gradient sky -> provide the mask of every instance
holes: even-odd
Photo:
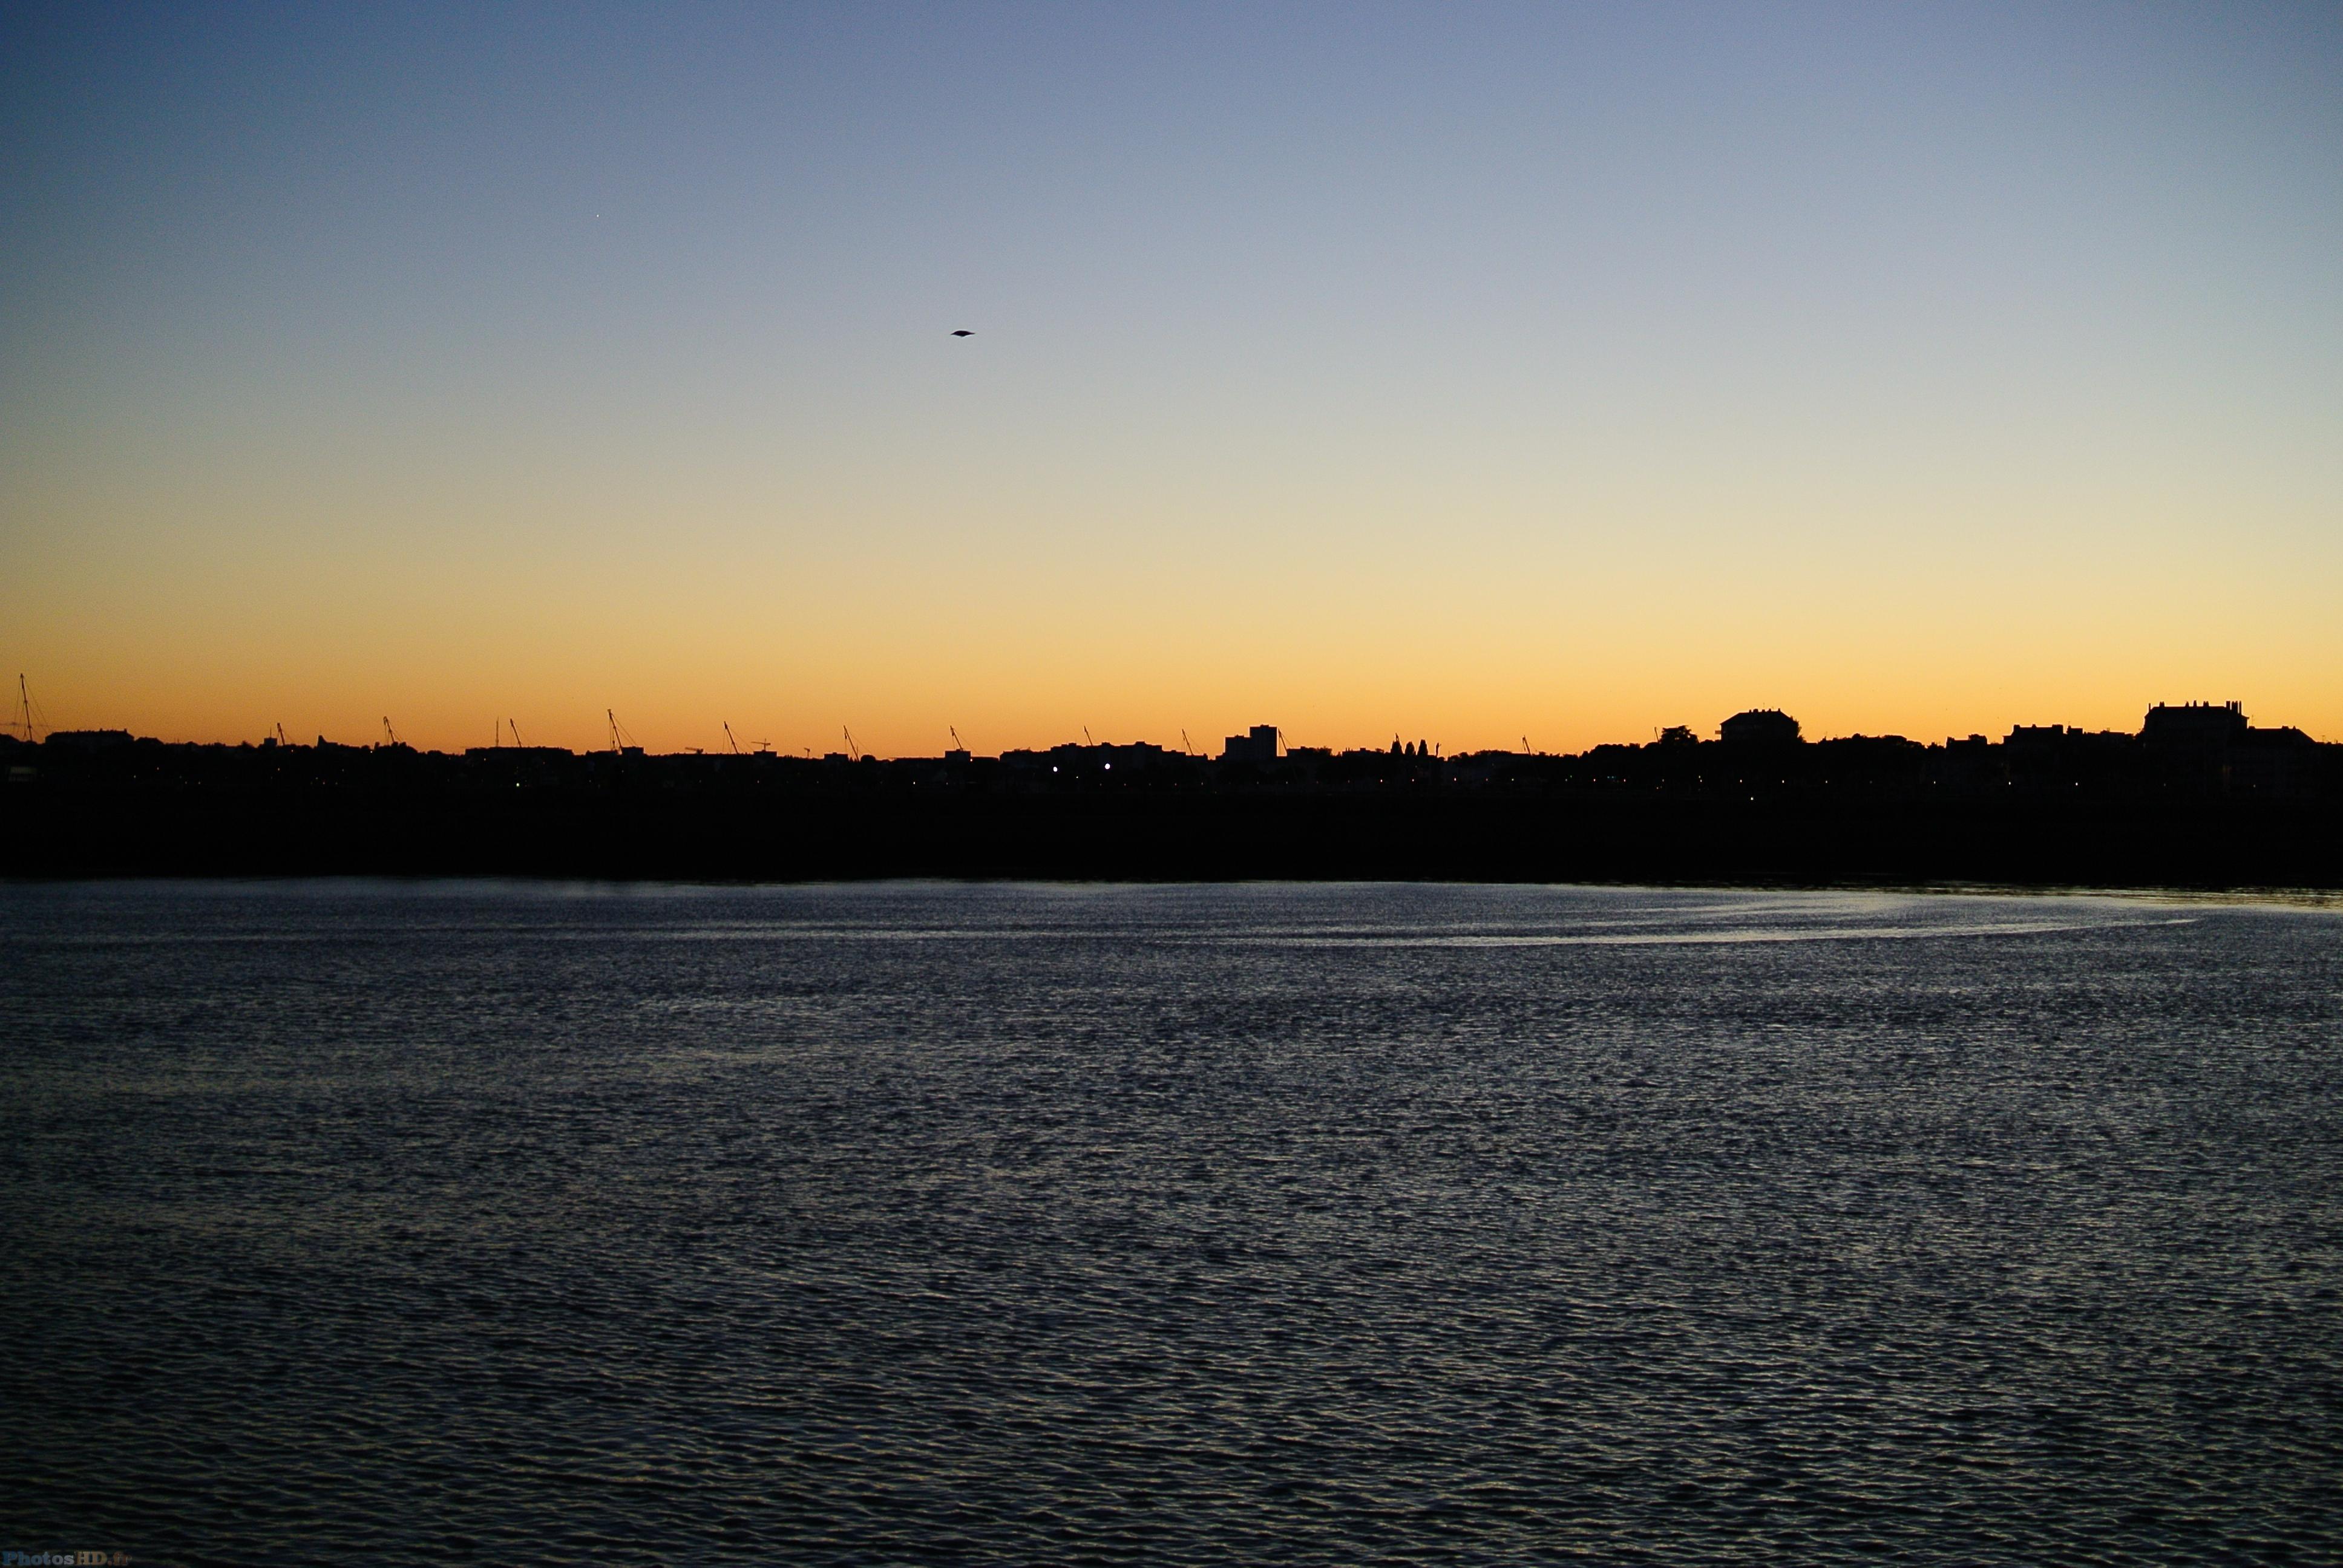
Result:
[[[980,752],[1073,737],[1199,742],[1271,720],[1299,743],[1580,746],[1782,705],[1816,733],[1996,734],[2021,721],[2134,729],[2150,701],[2240,698],[2255,719],[2343,740],[2343,7],[1725,5],[1584,6],[0,6],[0,657],[61,727],[114,725],[174,739],[332,738],[482,745],[508,714],[532,743],[599,744],[608,707],[655,750],[744,739],[932,754],[952,723]]]

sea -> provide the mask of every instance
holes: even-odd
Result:
[[[2281,900],[1492,886],[880,884],[771,888],[356,881],[0,885],[0,1550],[123,1553],[130,1563],[2332,1563],[2343,1557],[2343,909]]]

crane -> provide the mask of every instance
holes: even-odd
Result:
[[[36,728],[45,728],[36,706],[30,700],[25,677],[20,673],[19,681],[19,702],[15,727],[21,730],[21,739],[27,743],[34,741]]]
[[[950,735],[954,744],[955,749],[965,751],[969,749],[966,744],[958,734],[956,728],[951,726],[948,725],[948,731]]]
[[[850,728],[842,725],[841,729],[850,759],[859,761],[861,755],[850,733]]]
[[[390,720],[387,716],[383,716],[382,722],[386,745],[394,747],[400,744]]]
[[[722,726],[732,754],[737,755],[741,754],[741,749],[738,741],[729,728],[729,721],[723,721]]]

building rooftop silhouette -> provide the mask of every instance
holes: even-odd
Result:
[[[2239,701],[2232,700],[2224,703],[2189,702],[2178,705],[2157,704],[2147,710],[2140,731],[2140,739],[2152,745],[2223,745],[2245,739],[2252,729]]]
[[[1280,730],[1276,725],[1253,725],[1248,734],[1226,737],[1222,760],[1262,763],[1273,762],[1278,759]]]
[[[1784,745],[1796,743],[1802,739],[1800,726],[1794,718],[1778,709],[1766,709],[1743,711],[1726,719],[1720,728],[1720,739],[1729,745]]]

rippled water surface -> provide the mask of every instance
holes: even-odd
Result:
[[[748,890],[348,885],[0,888],[1,1547],[115,1550],[170,1561],[1131,1562],[2042,1562],[2335,1561],[2343,1535],[2343,917],[2330,911],[2101,900],[1460,888],[863,887]]]

